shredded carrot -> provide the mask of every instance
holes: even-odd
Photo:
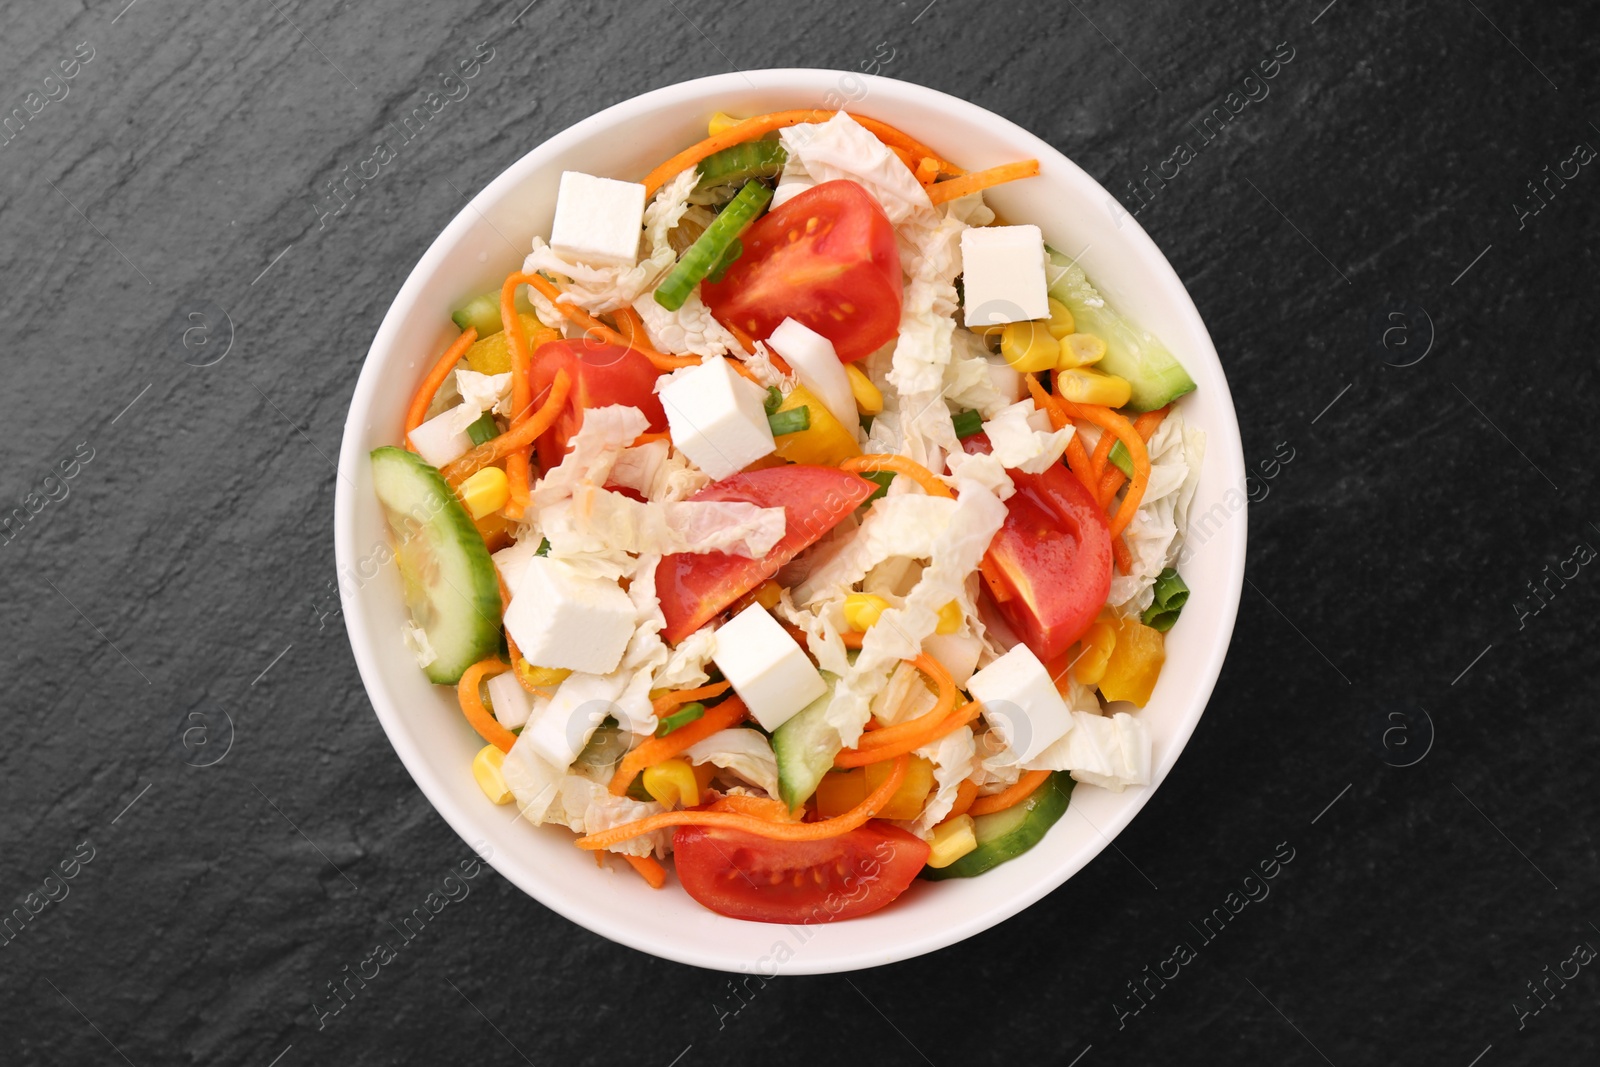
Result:
[[[837,112],[831,110],[812,109],[783,111],[751,117],[678,153],[655,168],[644,179],[647,201],[664,184],[683,171],[698,164],[707,157],[726,148],[759,138],[778,129],[803,123],[822,123],[833,117]],[[851,117],[891,149],[898,147],[906,150],[917,158],[930,157],[938,161],[941,171],[958,175],[964,172],[941,159],[929,148],[895,128],[884,123],[852,113]]]
[[[923,156],[914,169],[914,174],[919,182],[925,186],[933,183],[939,172],[939,162],[931,157]]]
[[[956,798],[945,818],[937,825],[941,825],[961,815],[968,813],[970,808],[977,796],[978,784],[969,778],[959,783]]]
[[[640,434],[632,443],[632,447],[638,447],[659,441],[671,441],[671,434],[665,430],[660,432],[648,432]]]
[[[864,734],[861,739],[862,747],[854,750],[845,750],[837,755],[834,763],[835,767],[850,768],[882,762],[892,757],[908,754],[925,745],[938,741],[978,718],[982,711],[982,705],[975,701],[969,701],[936,722],[925,727],[919,733],[892,743],[867,745],[868,740],[875,740],[889,728]],[[920,727],[929,716],[924,716],[915,721]]]
[[[1090,458],[1090,470],[1097,483],[1107,467],[1111,450],[1117,440],[1114,434],[1102,432],[1098,441],[1094,452]]]
[[[1150,479],[1151,467],[1144,440],[1125,417],[1106,407],[1095,405],[1078,404],[1056,397],[1069,416],[1098,425],[1121,440],[1130,456],[1135,473],[1124,499],[1110,522],[1110,532],[1114,538],[1123,531],[1136,513]]]
[[[728,812],[747,815],[772,821],[789,822],[798,821],[796,816],[781,800],[736,794],[729,794],[706,806],[705,810],[716,812]]]
[[[723,681],[696,688],[671,691],[652,701],[652,711],[658,718],[670,713],[674,709],[685,704],[714,698],[720,695],[730,687],[730,683]]]
[[[648,334],[641,316],[631,306],[625,305],[612,312],[619,335],[632,347],[637,342],[648,342]]]
[[[1014,180],[1037,176],[1040,169],[1038,159],[1029,159],[971,173],[928,186],[928,195],[935,205]]]
[[[563,316],[580,326],[589,334],[602,340],[639,351],[659,370],[672,370],[680,367],[698,365],[701,360],[696,356],[673,356],[658,352],[636,339],[631,343],[621,333],[609,327],[573,302],[561,300],[562,291],[558,286],[538,274],[520,276],[531,286],[547,298]]]
[[[623,796],[636,776],[647,768],[674,756],[709,736],[743,721],[747,713],[745,704],[736,695],[707,710],[701,718],[677,729],[663,737],[651,737],[629,752],[620,763],[608,788],[614,795]]]
[[[505,752],[509,752],[516,740],[516,736],[499,723],[483,704],[479,691],[479,685],[488,676],[497,675],[511,669],[509,665],[495,657],[491,657],[469,666],[459,680],[457,688],[459,702],[468,721],[484,740]]]
[[[754,354],[756,341],[747,333],[736,325],[730,323],[724,325],[734,337],[746,354]]]
[[[842,835],[864,824],[888,803],[903,782],[910,762],[910,756],[897,757],[889,774],[858,806],[839,816],[815,822],[782,822],[735,813],[685,809],[657,814],[577,839],[578,847],[588,850],[604,849],[619,842],[669,827],[695,825],[737,830],[772,839],[795,841],[823,840]]]
[[[1133,423],[1134,428],[1143,440],[1148,443],[1170,410],[1170,405],[1137,415]],[[1099,487],[1101,507],[1108,506],[1127,479],[1120,469],[1113,466],[1103,472]]]
[[[865,633],[861,631],[845,631],[840,634],[842,642],[847,649],[860,649],[864,643]]]
[[[923,715],[908,721],[882,727],[862,737],[858,743],[860,749],[895,744],[909,738],[921,736],[939,725],[955,706],[958,690],[949,672],[936,660],[925,653],[920,653],[910,662],[934,682],[938,690],[938,697],[935,707]]]
[[[1120,573],[1126,575],[1131,573],[1132,563],[1131,551],[1128,547],[1123,533],[1119,533],[1111,539],[1111,545],[1114,561]]]
[[[869,453],[853,457],[839,464],[840,469],[857,473],[865,471],[893,471],[911,478],[930,495],[954,499],[954,492],[925,467],[906,457],[895,454]]]
[[[665,885],[667,877],[665,868],[653,856],[636,856],[623,854],[622,858],[638,873],[642,876],[652,889],[660,889]]]
[[[564,368],[557,373],[542,405],[531,417],[520,425],[479,446],[442,468],[441,473],[453,488],[477,471],[522,448],[528,447],[551,426],[564,408],[571,388],[571,380]]]
[[[438,361],[430,370],[412,400],[407,413],[405,423],[406,446],[408,450],[415,451],[409,443],[409,434],[425,421],[427,411],[438,391],[477,336],[476,329],[470,327],[455,339]]]
[[[999,793],[975,799],[967,810],[967,814],[977,817],[1008,809],[1025,800],[1035,792],[1053,772],[1042,770],[1025,772],[1016,783]]]

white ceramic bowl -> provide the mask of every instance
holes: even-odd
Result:
[[[388,311],[362,369],[343,436],[334,531],[345,618],[357,664],[378,717],[407,769],[447,822],[505,876],[547,907],[612,940],[671,960],[728,971],[796,974],[846,971],[913,957],[975,935],[1039,900],[1094,858],[1152,797],[1199,721],[1223,662],[1241,593],[1246,539],[1243,457],[1228,385],[1201,318],[1173,270],[1146,234],[1099,184],[1037,136],[975,105],[914,84],[825,70],[789,69],[719,75],[667,87],[612,106],[532,149],[473,198],[425,252]],[[1040,224],[1050,244],[1080,258],[1091,279],[1121,311],[1165,340],[1199,385],[1181,409],[1208,436],[1203,471],[1192,515],[1205,518],[1184,576],[1193,591],[1180,624],[1168,636],[1166,665],[1151,703],[1140,713],[1155,741],[1153,782],[1118,794],[1087,786],[1075,789],[1068,812],[1036,848],[978,878],[915,885],[890,907],[864,918],[802,929],[723,918],[699,906],[674,883],[656,892],[628,870],[601,871],[564,828],[534,827],[485,799],[468,770],[481,742],[461,716],[451,689],[429,685],[400,638],[404,611],[396,569],[383,565],[387,535],[369,475],[368,451],[400,440],[403,411],[418,379],[456,332],[448,313],[465,298],[494,288],[519,265],[533,235],[549,233],[559,175],[565,168],[630,179],[704,136],[711,113],[746,115],[791,108],[836,107],[845,96],[851,110],[894,124],[970,170],[1037,156],[1042,175],[993,190],[989,201],[1008,220]]]

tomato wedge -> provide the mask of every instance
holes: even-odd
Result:
[[[861,360],[897,335],[901,315],[902,273],[894,229],[876,200],[859,183],[835,179],[800,193],[749,227],[740,238],[744,250],[720,282],[703,282],[702,297],[717,319],[763,341],[786,318],[794,318],[831,341],[841,362]]]
[[[1053,662],[1084,634],[1103,608],[1110,587],[1112,556],[1108,520],[1087,489],[1064,465],[1056,464],[1039,476],[1009,470],[1017,491],[1007,503],[1009,515],[991,543],[984,561],[1011,595],[995,601],[1000,612],[1021,639],[1043,663]],[[991,446],[985,434],[968,436],[963,443],[969,453],[989,453]]]
[[[678,878],[690,896],[708,909],[728,917],[768,923],[814,924],[866,915],[890,903],[908,887],[923,867],[930,850],[925,841],[892,825],[874,820],[846,834],[816,841],[780,841],[740,831],[696,826],[681,827],[675,834],[673,848]]]
[[[661,636],[670,644],[687,637],[828,532],[878,488],[875,484],[855,474],[824,466],[787,465],[739,473],[703,488],[689,499],[700,501],[739,501],[786,509],[786,535],[762,558],[748,558],[720,552],[670,555],[661,559],[656,571],[656,587],[666,624]]]
[[[581,426],[585,409],[620,404],[640,409],[649,421],[649,432],[666,430],[665,413],[653,387],[660,373],[639,351],[610,343],[585,340],[551,341],[539,347],[532,356],[531,386],[535,400],[541,399],[558,372],[565,368],[573,382],[567,405],[550,429],[536,441],[540,466],[547,470],[559,463],[566,452],[569,441]]]

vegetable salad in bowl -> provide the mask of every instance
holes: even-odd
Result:
[[[886,907],[916,881],[976,877],[1034,847],[1066,810],[1075,786],[1117,791],[1151,783],[1153,739],[1139,715],[1163,670],[1165,636],[1189,595],[1178,569],[1205,439],[1183,416],[1194,382],[1161,342],[1110,307],[1076,263],[1046,245],[1039,225],[995,217],[983,191],[1039,173],[1032,159],[970,173],[893,127],[850,112],[803,111],[711,120],[708,136],[643,176],[561,173],[553,225],[497,291],[465,299],[453,317],[462,332],[418,383],[399,443],[371,452],[372,480],[392,533],[409,611],[403,634],[430,682],[454,686],[463,717],[485,742],[468,769],[490,801],[573,833],[575,846],[627,865],[658,889],[675,879],[694,900],[725,917],[796,925],[848,919]]]

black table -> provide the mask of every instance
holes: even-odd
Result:
[[[1577,5],[1161,3],[662,4],[322,5],[111,0],[80,11],[12,7],[5,16],[0,214],[7,335],[0,637],[8,653],[0,872],[9,908],[44,903],[0,938],[0,1059],[7,1063],[810,1063],[1440,1063],[1575,1063],[1600,1040],[1596,925],[1595,549],[1594,163],[1593,17]],[[1168,254],[1205,316],[1230,377],[1253,472],[1249,576],[1232,650],[1206,717],[1165,788],[1114,846],[1048,899],[983,936],[913,962],[846,976],[744,982],[643,956],[573,927],[488,871],[335,1015],[330,990],[469,853],[413,786],[371,715],[342,630],[332,556],[333,459],[358,368],[383,312],[414,261],[469,195],[547,135],[636,92],[733,67],[868,66],[968,98],[1039,132],[1111,189]],[[335,214],[329,183],[363,169],[386,141],[394,156]],[[447,101],[405,138],[395,131],[433,92]],[[476,59],[471,82],[444,83],[443,74]]]

